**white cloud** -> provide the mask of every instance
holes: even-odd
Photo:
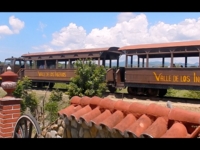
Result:
[[[66,49],[71,50],[69,49],[90,48],[98,47],[117,46],[122,46],[135,44],[150,43],[157,43],[177,41],[188,40],[196,40],[200,39],[200,18],[196,19],[188,18],[176,24],[168,24],[162,21],[155,24],[149,24],[148,19],[145,14],[136,15],[132,13],[120,13],[117,17],[117,21],[115,25],[109,28],[105,27],[101,29],[95,28],[90,31],[87,35],[85,30],[82,26],[78,26],[74,23],[70,23],[68,26],[64,27],[59,31],[52,34],[53,38],[51,42],[53,46],[57,47],[56,49],[62,50]],[[47,49],[51,49],[48,46]],[[55,50],[53,47],[51,50]]]
[[[17,18],[14,17],[16,16],[11,16],[9,19],[9,23],[11,26],[13,33],[17,33],[15,34],[19,33],[20,30],[24,28],[25,23]]]
[[[135,17],[135,15],[131,12],[123,12],[125,13],[120,13],[117,18],[118,22],[120,23],[125,21],[129,21],[131,19]]]
[[[7,35],[12,34],[14,33],[9,29],[9,27],[5,25],[1,25],[0,28],[0,34],[9,34]]]
[[[9,17],[9,23],[11,27],[10,29],[9,26],[5,25],[0,25],[0,35],[5,35],[18,34],[20,31],[21,30],[24,28],[25,24],[25,23],[17,18],[14,17],[16,16],[13,16]]]
[[[61,47],[66,47],[68,49],[75,49],[79,48],[84,47],[84,45],[86,37],[86,30],[81,26],[77,26],[76,24],[72,23],[70,23],[69,26],[65,27],[64,27],[58,32],[53,33],[53,39],[51,43],[53,45]]]

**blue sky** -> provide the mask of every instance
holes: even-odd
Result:
[[[134,44],[168,42],[172,41],[191,40],[200,40],[200,18],[200,13],[157,13],[146,13],[141,12],[133,13],[110,13],[70,13],[66,12],[60,13],[24,13],[26,12],[18,13],[13,12],[11,13],[0,13],[0,61],[4,61],[5,58],[13,56],[18,57],[25,53],[49,51],[64,50],[99,47],[116,46],[122,46]]]

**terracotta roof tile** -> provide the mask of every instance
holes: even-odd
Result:
[[[200,131],[200,113],[192,112],[176,108],[169,108],[155,104],[145,105],[140,103],[132,102],[125,102],[121,100],[115,101],[108,98],[100,98],[95,96],[91,98],[85,96],[81,98],[77,96],[71,97],[70,106],[58,112],[59,115],[62,115],[68,119],[65,120],[76,120],[79,124],[84,123],[90,127],[96,127],[99,131],[105,128],[112,134],[119,133],[124,137],[129,137],[152,138],[192,138],[197,137]]]
[[[140,136],[152,123],[153,122],[151,118],[144,114],[140,117],[140,118],[131,124],[125,131],[125,137],[140,137]]]
[[[114,110],[114,108],[116,101],[114,101],[108,98],[104,98],[104,100],[103,98],[99,104],[100,109],[107,109],[111,111],[112,113]]]
[[[187,131],[186,127],[181,123],[177,122],[176,122],[169,128],[171,129],[167,130],[167,132],[160,137],[163,138],[174,138],[174,137],[178,138],[182,138],[187,137],[188,134]]]
[[[85,114],[91,111],[92,110],[90,106],[88,105],[86,106],[81,109],[80,109],[69,116],[69,120],[76,119],[74,120],[79,121],[79,118]]]
[[[167,129],[168,120],[164,117],[158,117],[148,128],[144,131],[143,132],[140,136],[141,137],[148,137],[155,138],[159,138],[164,134],[166,133]]]
[[[173,108],[169,114],[169,119],[174,120],[180,121],[183,122],[187,122],[196,124],[200,124],[200,113],[195,112],[191,112],[177,108],[174,108],[174,110]]]
[[[117,101],[116,103],[115,101],[114,109],[117,110],[123,111],[122,112],[127,114],[128,112],[129,114],[129,108],[131,104],[132,103],[121,101]]]
[[[110,111],[109,110],[105,110],[105,111],[100,114],[100,115],[95,118],[91,120],[91,124],[92,123],[98,128],[99,128],[99,124],[108,117],[112,115]]]
[[[149,105],[148,105],[146,110],[146,114],[151,115],[156,117],[167,116],[168,116],[168,115],[171,110],[170,108],[166,108],[161,106],[154,103],[153,103]]]
[[[75,96],[71,98],[70,103],[71,104],[78,104],[79,106],[81,98],[77,96]]]
[[[66,117],[68,117],[73,113],[77,111],[83,107],[79,105],[78,106],[70,105],[70,106],[60,111],[59,112],[60,116],[62,114]]]
[[[119,131],[120,134],[124,136],[124,131],[136,121],[136,117],[132,114],[127,114],[129,115],[125,116],[125,118],[115,126],[113,128],[114,132],[115,130]]]
[[[95,118],[101,114],[101,112],[99,108],[100,107],[96,107],[96,108],[89,112],[80,117],[80,121],[82,121],[79,123],[84,122],[89,126],[91,126],[90,121]]]
[[[122,112],[118,110],[116,111],[108,117],[106,118],[101,122],[100,121],[100,126],[104,126],[111,132],[113,127],[115,126],[123,120],[124,116]]]
[[[93,98],[92,96],[92,101],[90,101],[90,105],[93,105],[98,106],[102,99],[102,98],[95,96]]]

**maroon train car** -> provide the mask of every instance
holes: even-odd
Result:
[[[125,66],[117,70],[116,75],[116,87],[123,87],[121,86],[127,87],[128,93],[133,95],[138,94],[146,94],[152,96],[156,96],[158,95],[162,97],[167,93],[167,89],[171,88],[178,89],[196,90],[200,90],[200,61],[198,66],[194,67],[188,67],[187,62],[189,57],[196,57],[200,60],[200,40],[196,41],[189,41],[177,42],[165,43],[153,44],[133,45],[121,47],[118,51],[122,51],[126,54],[125,61]],[[162,58],[162,64],[158,67],[153,68],[149,66],[149,60],[152,58]],[[174,62],[174,58],[178,58],[179,57],[184,58],[184,66],[178,66],[180,67],[175,66]],[[133,57],[134,55],[138,56],[137,64],[133,68]],[[170,65],[168,68],[165,64],[166,57],[170,59]],[[131,63],[132,64],[128,65],[128,58],[131,58]],[[142,62],[139,61],[142,59]]]

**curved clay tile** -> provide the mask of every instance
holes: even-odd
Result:
[[[78,106],[70,105],[70,106],[66,108],[61,110],[59,113],[65,115],[63,116],[68,117],[73,113],[81,109],[82,108],[79,104]]]
[[[99,106],[100,102],[101,102],[102,98],[95,96],[93,96],[90,102],[90,105],[92,109],[98,106]]]
[[[159,138],[164,134],[166,133],[167,129],[168,121],[166,117],[158,117],[153,123],[153,124],[146,129],[141,135],[140,137],[147,138]]]
[[[132,124],[136,121],[136,119],[134,115],[130,114],[128,114],[124,119],[115,126],[113,127],[113,131],[115,132],[118,131],[123,137],[124,135],[124,131]]]
[[[90,106],[88,105],[79,110],[69,116],[69,120],[72,120],[73,117],[77,122],[81,116],[91,111],[92,110]]]
[[[73,96],[70,100],[70,104],[74,104],[79,105],[80,103],[81,97],[77,96]]]
[[[196,124],[200,124],[200,113],[192,112],[180,109],[181,108],[173,108],[169,114],[168,118],[172,120],[176,120],[178,121],[192,123]]]
[[[126,129],[124,133],[125,137],[129,137],[131,136],[136,138],[140,137],[140,136],[144,130],[145,131],[152,123],[152,119],[147,116],[148,115],[143,114],[141,117],[130,126]]]
[[[160,137],[163,138],[186,138],[187,134],[188,134],[187,131],[186,127],[181,123],[177,122],[175,122],[171,127],[165,134]]]
[[[129,108],[131,104],[130,102],[126,102],[121,100],[119,100],[115,102],[114,108],[115,110],[119,110],[123,112],[124,113],[128,113],[129,112]]]
[[[146,110],[148,106],[137,102],[133,102],[129,107],[128,111],[130,112],[128,113],[132,113],[136,118],[138,118],[144,114],[146,114]]]
[[[106,119],[107,117],[111,116],[111,112],[109,110],[105,110],[105,111],[95,118],[90,121],[92,125],[93,124],[97,127],[95,128],[99,128],[99,123]]]
[[[118,111],[115,111],[112,115],[108,117],[104,120],[101,122],[100,121],[100,126],[104,126],[111,132],[113,127],[119,123],[124,117],[124,115],[121,111],[117,110]]]
[[[187,137],[190,138],[200,137],[200,126],[198,125],[193,131],[190,135],[189,133]]]
[[[86,96],[82,97],[80,101],[80,105],[85,106],[90,104],[91,98]]]
[[[150,103],[152,104],[148,105],[146,112],[146,114],[151,115],[157,117],[168,116],[171,109],[166,107],[164,107],[154,103]]]
[[[90,120],[92,120],[93,119],[101,114],[101,112],[99,108],[100,107],[96,107],[96,108],[86,114],[84,114],[84,115],[80,117],[79,122],[79,123],[83,123],[81,122],[85,121],[86,125],[91,126],[90,122],[89,124]]]
[[[104,98],[104,100],[103,98],[99,104],[100,109],[104,109],[103,110],[107,109],[111,111],[112,113],[114,110],[114,106],[116,101],[112,100],[108,98]]]

